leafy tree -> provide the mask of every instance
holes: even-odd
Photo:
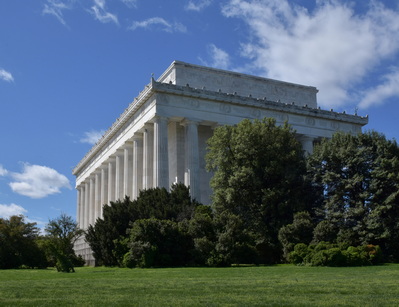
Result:
[[[115,244],[119,244],[115,240],[120,240],[127,236],[126,231],[129,226],[129,223],[135,219],[133,208],[133,203],[127,196],[123,201],[119,200],[115,202],[111,202],[110,205],[104,205],[103,210],[103,219],[98,218],[95,224],[88,227],[85,239],[89,244],[93,252],[97,265],[104,265],[109,266],[118,265],[119,261],[118,255],[116,255],[114,251],[116,248]],[[122,252],[123,254],[128,251],[127,250]]]
[[[50,254],[54,260],[57,270],[63,272],[74,272],[74,264],[78,264],[79,261],[74,251],[73,246],[77,239],[83,234],[83,230],[79,229],[76,222],[69,216],[62,214],[58,217],[49,221],[45,228],[48,240],[48,247],[50,250]]]
[[[194,246],[192,252],[193,262],[196,264],[203,265],[208,264],[209,260],[214,252],[217,239],[213,212],[210,206],[200,205],[196,207],[194,215],[188,222],[188,226],[186,232],[192,237]]]
[[[189,189],[183,184],[176,184],[171,187],[170,193],[164,188],[154,188],[140,191],[139,197],[132,202],[127,196],[123,201],[119,200],[103,207],[103,218],[97,220],[94,226],[89,226],[86,236],[86,240],[90,245],[98,265],[121,265],[124,261],[124,256],[128,249],[125,239],[128,237],[127,230],[136,220],[147,219],[152,218],[162,220],[170,220],[175,222],[179,222],[185,219],[191,218],[198,203],[190,198]]]
[[[190,258],[189,252],[192,242],[191,238],[179,229],[178,223],[170,220],[151,219],[146,219],[136,220],[133,224],[130,230],[130,247],[129,256],[130,266],[149,267],[181,266],[187,264]]]
[[[207,264],[213,266],[229,266],[232,264],[258,264],[259,260],[258,253],[256,249],[256,237],[254,233],[250,231],[243,221],[240,216],[225,211],[215,217],[215,226],[217,239],[215,245],[215,247],[207,261]]]
[[[280,229],[278,237],[283,247],[283,251],[285,259],[288,260],[289,253],[293,251],[296,244],[301,243],[310,244],[313,238],[314,223],[309,213],[307,212],[299,212],[294,215],[294,219],[292,224],[288,224],[284,226]]]
[[[387,140],[382,134],[372,131],[367,133],[361,134],[355,136],[341,133],[335,134],[331,140],[325,140],[315,148],[313,155],[308,158],[308,170],[311,180],[322,192],[323,201],[322,222],[315,228],[315,242],[328,238],[338,243],[343,242],[355,246],[369,244],[379,245],[383,249],[384,253],[394,259],[399,260],[399,149],[396,142]]]
[[[17,216],[12,216],[8,219],[0,218],[0,269],[4,269],[17,268],[21,266],[32,267],[46,267],[47,263],[44,254],[38,246],[36,242],[39,236],[39,229],[36,225],[36,223],[25,222],[25,218],[21,215]]]
[[[281,227],[292,222],[293,213],[307,209],[316,202],[311,198],[313,194],[311,185],[303,179],[306,169],[305,159],[301,145],[295,138],[295,134],[287,124],[277,127],[274,119],[267,119],[251,121],[246,119],[235,126],[224,126],[216,128],[214,134],[208,141],[207,169],[214,172],[211,184],[213,191],[213,205],[216,215],[224,213],[239,217],[243,224],[243,227],[256,236],[256,247],[261,257],[260,261],[266,263],[279,262],[281,253],[281,246],[278,240],[278,232]]]

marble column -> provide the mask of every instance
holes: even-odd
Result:
[[[186,155],[185,164],[185,185],[190,187],[190,193],[192,198],[200,201],[200,190],[199,157],[198,134],[198,122],[191,120],[186,120],[182,123],[185,127],[185,151]]]
[[[299,137],[299,141],[301,142],[303,150],[304,150],[306,156],[313,153],[313,145],[314,137],[307,135],[302,135]]]
[[[84,219],[84,229],[88,229],[87,228],[89,225],[89,221],[90,203],[90,186],[89,182],[85,182],[85,202]]]
[[[95,176],[94,181],[95,179],[95,190],[94,216],[93,225],[98,218],[100,217],[101,205],[101,173],[97,172],[96,172],[94,176]]]
[[[101,199],[100,214],[99,214],[101,219],[103,216],[103,206],[108,203],[108,177],[107,168],[104,166],[102,166],[101,171]]]
[[[112,202],[115,201],[115,163],[114,158],[111,157],[109,161],[108,162],[108,205],[112,200]]]
[[[143,187],[143,138],[141,134],[135,134],[133,138],[133,163],[132,167],[133,167],[132,183],[133,187],[132,192],[132,198],[135,199],[138,197],[140,191]]]
[[[83,205],[81,201],[82,190],[81,187],[77,187],[77,202],[76,221],[78,225],[79,228],[81,228],[81,213],[82,205]]]
[[[94,224],[95,212],[95,189],[94,178],[92,177],[89,179],[90,183],[90,203],[89,221],[89,225],[92,224]]]
[[[148,189],[153,187],[153,125],[151,124],[146,124],[143,131],[143,189]]]
[[[154,142],[153,175],[153,187],[161,187],[169,189],[169,184],[168,151],[168,118],[156,116],[154,119]]]
[[[123,150],[118,150],[115,157],[116,161],[115,166],[115,196],[116,200],[122,200],[124,199],[123,190],[123,182],[124,176],[123,178],[124,164],[124,154]]]
[[[79,228],[84,229],[85,210],[85,189],[84,185],[81,185],[80,188],[80,201],[81,205],[79,215]]]
[[[131,197],[132,195],[132,174],[133,168],[132,164],[133,148],[133,143],[129,141],[125,143],[124,150],[124,170],[123,175],[124,173],[123,186],[123,195],[126,196],[126,195]]]
[[[185,127],[184,127],[176,122],[168,122],[168,148],[169,170],[169,184],[171,185],[174,183],[184,183],[185,165]]]

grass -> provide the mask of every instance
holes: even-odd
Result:
[[[264,267],[202,268],[129,269],[97,267],[76,268],[76,273],[59,273],[52,269],[42,270],[0,270],[0,306],[267,306],[399,306],[399,264],[381,266],[341,268],[313,267],[300,267],[289,265],[283,265]]]

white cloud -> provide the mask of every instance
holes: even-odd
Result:
[[[43,198],[49,195],[59,193],[61,188],[71,188],[69,181],[67,177],[59,173],[55,170],[51,168],[45,166],[35,165],[26,164],[23,165],[23,173],[12,173],[10,174],[14,181],[9,184],[12,190],[16,193],[33,198]]]
[[[228,17],[237,17],[243,19],[248,25],[251,31],[251,36],[242,45],[242,55],[250,59],[252,70],[256,70],[268,77],[309,85],[317,86],[320,91],[318,95],[319,104],[325,107],[341,106],[358,97],[359,93],[355,91],[356,86],[383,61],[399,51],[399,42],[397,35],[399,28],[399,12],[388,9],[376,1],[371,1],[368,11],[363,15],[356,14],[348,2],[336,0],[322,1],[316,1],[316,6],[313,12],[286,0],[270,0],[266,1],[248,0],[231,0],[222,9],[223,14]]]
[[[106,11],[105,2],[105,0],[94,0],[94,6],[91,7],[91,13],[94,15],[95,19],[96,19],[103,23],[114,22],[115,24],[119,24],[118,19],[116,15]]]
[[[86,143],[92,145],[96,144],[99,139],[104,135],[105,131],[103,130],[98,131],[94,130],[92,130],[84,133],[84,137],[80,139],[81,144],[82,143]]]
[[[4,218],[7,219],[12,216],[17,215],[23,215],[27,213],[27,210],[20,206],[15,204],[6,205],[4,204],[0,204],[0,218]]]
[[[9,173],[8,172],[0,163],[0,176],[5,176]]]
[[[13,82],[14,80],[14,79],[11,73],[5,70],[0,68],[0,79],[8,82]]]
[[[137,4],[138,0],[121,0],[127,7],[132,8],[136,8],[137,6]]]
[[[195,0],[197,1],[192,0],[186,5],[185,9],[187,10],[196,11],[198,12],[201,11],[210,5],[213,2],[210,0]]]
[[[208,53],[211,58],[211,61],[205,61],[201,59],[200,59],[206,67],[207,66],[223,69],[230,69],[230,57],[228,53],[212,44],[211,44],[209,45],[208,46]]]
[[[187,32],[187,29],[183,24],[175,22],[176,23],[171,23],[160,17],[154,17],[141,21],[134,21],[131,27],[129,27],[129,30],[135,30],[139,28],[150,29],[155,27],[163,31],[171,33],[174,32],[183,32],[183,33]]]
[[[62,24],[66,26],[66,23],[63,16],[63,11],[69,9],[71,9],[71,3],[70,1],[64,2],[66,1],[54,0],[47,0],[47,3],[44,4],[44,7],[42,11],[42,14],[47,14],[55,16],[59,21]]]
[[[366,91],[364,97],[360,103],[358,107],[366,108],[372,105],[379,105],[383,103],[385,99],[393,97],[399,97],[399,68],[398,68],[393,72],[384,76],[383,80],[384,79],[383,83],[377,86]]]

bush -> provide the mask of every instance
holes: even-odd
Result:
[[[189,260],[189,252],[193,247],[192,239],[180,230],[178,223],[169,220],[147,219],[134,221],[130,233],[130,242],[128,245],[130,249],[131,260],[137,267],[151,267],[156,266],[160,267],[171,266],[179,266],[187,264]]]
[[[314,227],[311,216],[308,212],[301,212],[294,214],[294,218],[293,223],[283,226],[279,231],[278,237],[280,242],[283,247],[283,257],[288,261],[289,253],[294,250],[294,246],[299,243],[303,243],[308,244],[312,241]]]
[[[351,246],[345,249],[345,245],[339,245],[326,242],[320,242],[319,244],[307,246],[306,244],[300,243],[294,247],[294,251],[289,254],[289,262],[295,264],[303,264],[315,266],[331,266],[335,267],[348,266],[361,266],[377,264],[381,263],[383,258],[381,250],[379,246],[371,245],[367,245],[355,247]]]

